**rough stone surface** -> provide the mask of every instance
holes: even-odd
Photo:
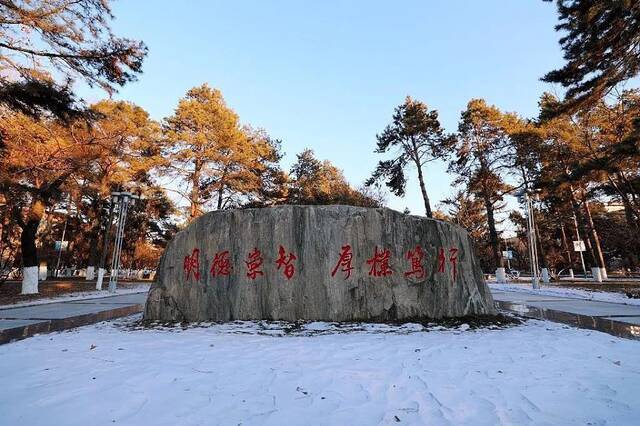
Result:
[[[175,236],[163,255],[145,307],[145,320],[220,321],[256,319],[352,321],[357,320],[393,320],[453,317],[495,313],[492,296],[485,282],[467,233],[461,228],[444,222],[404,214],[388,209],[377,209],[343,206],[281,206],[272,208],[218,211],[209,213],[199,218]],[[371,264],[366,262],[373,257],[377,247],[378,252],[390,250],[389,263],[392,273],[385,276],[370,275]],[[426,254],[420,263],[425,269],[424,277],[404,274],[412,269],[408,253],[419,245]],[[264,262],[259,269],[264,273],[252,280],[247,274],[249,253],[256,248],[260,251]],[[280,246],[284,248],[286,255],[295,254],[293,277],[286,279],[284,266],[277,268]],[[350,277],[341,267],[331,276],[345,245],[350,245],[352,255]],[[211,270],[215,255],[227,251],[231,269],[225,276],[224,262],[220,262]],[[457,249],[456,277],[454,282],[451,247]]]

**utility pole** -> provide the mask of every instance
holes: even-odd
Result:
[[[532,289],[539,289],[538,262],[538,258],[535,225],[535,218],[533,214],[533,210],[532,199],[530,195],[525,193],[524,198],[525,198],[526,208],[525,207],[528,228],[530,256],[531,262],[532,284]]]
[[[65,215],[65,221],[61,238],[60,249],[59,247],[57,262],[55,272],[55,278],[59,277],[59,269],[61,261],[61,254],[64,247],[65,237],[68,222],[69,212],[71,201],[71,196],[69,196],[69,200],[67,206],[67,211]]]
[[[533,289],[539,289],[538,260],[538,255],[537,251],[535,218],[533,212],[533,201],[531,196],[526,189],[524,189],[515,194],[518,198],[519,202],[523,205],[527,224],[529,252],[532,280],[532,285]]]
[[[60,245],[58,252],[57,265],[56,263],[55,276],[59,278],[59,271],[61,260],[61,254],[64,247],[65,238],[66,230],[68,222],[68,215],[65,219]]]

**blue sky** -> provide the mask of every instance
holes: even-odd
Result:
[[[121,0],[114,3],[114,31],[120,36],[144,40],[150,50],[140,80],[123,88],[116,97],[136,102],[158,120],[171,114],[178,101],[189,88],[206,82],[221,90],[227,102],[240,116],[242,122],[263,128],[272,136],[283,140],[284,164],[287,168],[303,148],[311,147],[320,159],[328,159],[341,169],[352,184],[359,185],[369,176],[380,156],[374,153],[375,137],[390,120],[394,108],[408,95],[423,101],[439,111],[442,123],[448,131],[455,131],[460,113],[471,98],[481,97],[507,111],[514,111],[524,116],[535,116],[539,95],[546,90],[557,91],[561,89],[539,82],[541,75],[563,63],[557,39],[555,5],[540,0],[340,1],[215,1]],[[433,206],[453,193],[445,164],[432,164],[425,170],[427,187]],[[389,197],[389,206],[399,210],[409,207],[413,214],[423,214],[420,193],[412,170],[406,198]],[[103,93],[81,89],[81,95],[90,102],[103,97]]]

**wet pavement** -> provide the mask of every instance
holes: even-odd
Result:
[[[59,331],[134,314],[142,311],[146,300],[147,292],[143,292],[89,299],[74,300],[27,306],[0,309],[0,344],[32,336],[35,334],[55,331]]]
[[[516,313],[527,317],[547,320],[564,323],[581,328],[596,330],[611,334],[616,336],[635,339],[640,339],[640,306],[628,305],[623,304],[552,296],[493,290],[492,293],[498,309]]]

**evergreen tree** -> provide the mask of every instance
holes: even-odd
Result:
[[[109,22],[113,17],[108,0],[82,0],[70,1],[48,0],[16,0],[0,2],[0,104],[13,110],[34,116],[44,112],[52,113],[59,118],[71,119],[82,113],[82,109],[78,104],[71,90],[72,79],[80,78],[92,86],[99,86],[111,94],[119,87],[134,79],[140,71],[148,48],[141,42],[116,37],[110,29]]]
[[[396,108],[393,115],[392,121],[377,138],[377,153],[386,153],[393,150],[393,157],[388,160],[380,160],[371,177],[365,183],[369,186],[383,180],[392,193],[398,196],[405,195],[406,181],[405,170],[411,166],[415,167],[427,217],[432,217],[432,210],[426,189],[423,166],[427,163],[441,157],[440,150],[448,139],[445,135],[438,119],[438,112],[434,110],[429,110],[426,104],[407,97],[404,103]]]
[[[291,169],[287,203],[292,204],[325,205],[339,204],[369,207],[382,207],[384,200],[381,194],[370,191],[363,191],[352,188],[346,180],[342,172],[327,160],[323,161],[318,160],[312,150],[306,149],[297,156],[297,160]]]
[[[556,0],[560,23],[556,26],[556,30],[565,33],[560,41],[566,63],[562,68],[547,73],[542,79],[547,82],[562,84],[567,90],[565,101],[557,111],[574,112],[601,99],[618,84],[636,76],[640,71],[640,2],[636,0]]]
[[[90,268],[98,265],[100,236],[105,236],[111,191],[127,191],[147,197],[151,195],[155,197],[160,196],[151,179],[151,171],[164,163],[160,150],[161,130],[158,123],[150,119],[148,113],[140,107],[129,102],[105,100],[94,104],[91,108],[97,119],[90,124],[79,122],[74,128],[74,137],[83,143],[100,146],[99,155],[76,177],[79,187],[74,193],[74,201],[83,221],[82,232],[85,241],[78,242],[89,254],[87,264]],[[88,279],[92,279],[92,273],[87,273]]]
[[[493,260],[491,267],[496,267],[502,263],[499,237],[496,227],[496,211],[502,205],[504,194],[512,189],[503,181],[502,171],[510,166],[513,157],[508,132],[518,118],[510,114],[503,114],[497,107],[488,105],[483,99],[473,99],[468,104],[466,110],[462,112],[458,130],[458,135],[455,147],[456,158],[450,162],[449,170],[457,175],[456,184],[464,184],[470,193],[482,200],[487,220],[489,239]]]
[[[173,116],[166,119],[165,130],[166,140],[165,153],[169,162],[169,169],[176,173],[186,184],[188,189],[184,194],[190,204],[189,218],[192,219],[202,214],[206,204],[213,200],[215,208],[219,210],[242,204],[241,198],[246,200],[247,196],[262,189],[261,176],[269,164],[278,160],[272,141],[263,135],[241,127],[236,113],[227,106],[219,90],[213,89],[205,84],[188,91],[185,98],[180,100]]]
[[[101,147],[97,145],[84,143],[73,137],[71,129],[62,123],[51,119],[37,120],[20,113],[5,112],[0,123],[0,132],[3,136],[4,148],[0,160],[0,190],[7,196],[14,198],[13,220],[21,227],[21,255],[25,277],[23,281],[23,293],[37,292],[37,274],[38,258],[36,242],[37,233],[48,208],[64,197],[65,189],[82,170],[90,167],[91,162],[100,155]]]

